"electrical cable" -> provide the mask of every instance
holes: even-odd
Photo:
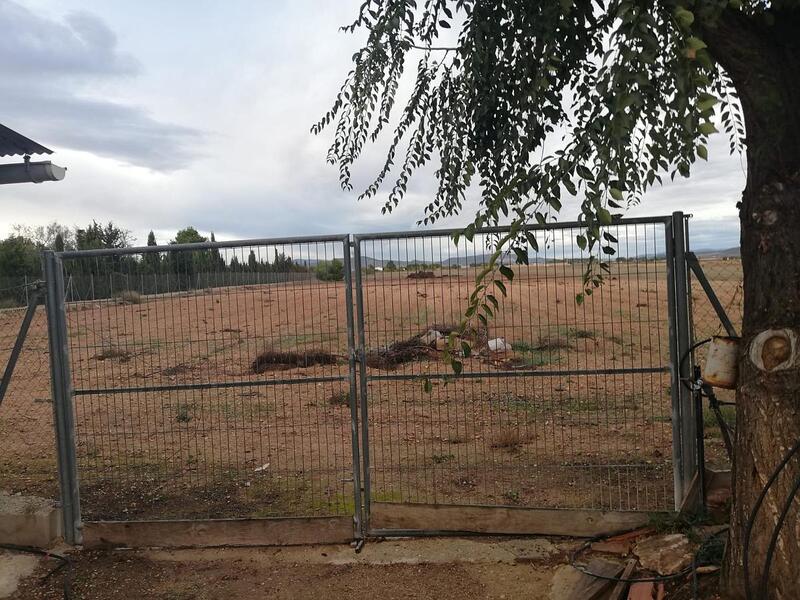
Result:
[[[693,560],[691,565],[674,574],[635,578],[603,575],[592,571],[582,565],[576,564],[577,558],[595,542],[605,539],[608,536],[596,536],[587,540],[583,545],[571,552],[569,563],[575,569],[588,576],[595,578],[609,581],[627,583],[631,584],[636,583],[654,583],[670,581],[690,574],[694,572],[696,568],[703,565],[697,563],[696,558],[705,547],[708,541],[714,538],[721,533],[726,532],[727,528],[706,537],[698,549],[693,556]],[[635,531],[636,529],[625,531],[614,535],[621,535]]]
[[[36,555],[58,560],[59,564],[41,577],[40,582],[43,583],[52,576],[63,569],[67,571],[63,581],[63,600],[72,600],[71,590],[72,562],[67,556],[39,548],[30,546],[6,543],[0,543],[0,549],[16,552]]]
[[[745,537],[743,545],[743,563],[745,590],[746,598],[750,600],[753,598],[749,573],[749,555],[750,541],[756,517],[770,489],[780,474],[791,459],[800,449],[800,439],[789,450],[781,461],[776,467],[758,497],[746,524],[745,533]],[[765,571],[770,567],[765,562]]]
[[[759,589],[759,598],[765,598],[767,589],[769,573],[772,563],[774,553],[780,533],[788,513],[791,508],[795,498],[800,490],[800,477],[798,477],[783,507],[772,534],[765,559],[764,568],[761,579]]]

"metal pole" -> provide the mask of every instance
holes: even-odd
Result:
[[[360,240],[357,236],[353,236],[353,254],[355,266],[356,308],[356,320],[358,336],[357,354],[359,363],[359,390],[361,414],[361,428],[363,472],[363,482],[364,490],[363,499],[364,509],[363,524],[365,535],[369,533],[370,508],[371,500],[369,434],[368,405],[367,399],[368,393],[366,366],[365,335],[365,326],[361,264]]]
[[[700,467],[697,463],[697,428],[696,411],[690,391],[682,382],[691,380],[693,362],[691,358],[684,360],[691,348],[688,290],[688,274],[686,254],[687,241],[685,216],[683,212],[673,212],[673,221],[675,260],[675,277],[678,354],[678,370],[681,381],[679,386],[680,398],[681,434],[684,486],[688,486],[696,475]]]
[[[363,539],[366,534],[363,525],[363,508],[361,484],[361,466],[358,417],[358,395],[357,384],[355,334],[353,307],[353,296],[352,289],[353,285],[352,274],[350,241],[348,235],[343,244],[344,253],[343,261],[345,280],[347,332],[349,377],[349,400],[351,416],[351,434],[353,469],[354,518],[356,538]],[[355,268],[359,269],[357,261]]]
[[[61,259],[51,251],[45,251],[43,255],[43,267],[46,284],[46,303],[51,369],[51,381],[56,439],[59,479],[65,541],[69,544],[77,544],[81,543],[80,520],[80,505],[77,470],[74,416],[72,402],[72,390],[66,320],[66,309],[64,299],[64,283]]]
[[[41,292],[37,286],[28,300],[28,306],[13,347],[0,383],[0,404],[1,406],[12,377],[17,362],[22,350],[30,325],[35,313],[39,300]],[[26,297],[27,295],[27,286],[26,288]]]
[[[684,496],[683,457],[682,453],[680,407],[681,385],[678,368],[678,352],[674,262],[674,219],[665,224],[666,276],[667,281],[668,327],[672,408],[671,413],[672,435],[672,454],[674,498],[675,511],[680,509]]]

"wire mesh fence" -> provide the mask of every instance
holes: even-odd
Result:
[[[64,256],[63,261],[77,441],[77,456],[83,517],[87,520],[333,515],[353,513],[347,293],[343,263],[344,242],[341,237],[304,242],[246,243],[195,250],[186,248],[159,252]],[[78,298],[79,287],[66,283],[86,280],[89,275],[96,281],[128,281],[138,286],[116,290],[112,297]],[[141,281],[169,281],[169,288],[142,288]]]
[[[0,480],[4,492],[15,494],[20,493],[55,499],[58,495],[52,401],[50,393],[49,354],[46,317],[43,305],[39,306],[34,316],[23,345],[22,350],[0,407]],[[0,308],[0,375],[5,370],[25,316],[26,308]],[[26,296],[32,294],[33,284],[23,285],[13,288],[14,296],[19,303],[26,302]]]
[[[528,265],[510,264],[515,272],[488,323],[459,327],[478,275],[495,249],[499,233],[492,230],[455,243],[449,231],[358,236],[335,236],[135,249],[62,253],[60,257],[80,493],[83,520],[193,519],[239,517],[360,515],[362,477],[366,502],[446,504],[651,511],[673,509],[676,494],[674,392],[671,374],[675,290],[670,290],[667,218],[634,220],[607,228],[617,243],[604,284],[578,305],[588,255],[575,244],[578,224],[535,231],[539,249],[528,247]],[[54,494],[56,481],[45,314],[39,311],[0,419],[3,436],[2,478],[15,490]],[[700,258],[737,327],[740,323],[738,261]],[[691,296],[695,340],[719,332],[719,321],[697,286]],[[457,379],[442,359],[447,336],[455,330],[471,350]],[[23,310],[5,309],[2,348],[10,350]]]
[[[609,227],[619,244],[605,283],[580,305],[574,299],[581,290],[588,257],[575,243],[578,227],[536,232],[539,249],[528,248],[529,265],[513,265],[515,274],[488,325],[469,325],[463,340],[473,348],[458,381],[447,378],[448,367],[440,359],[446,338],[463,317],[477,276],[495,249],[497,236],[488,232],[456,245],[449,234],[363,236],[358,239],[366,371],[371,501],[378,502],[444,503],[633,510],[669,509],[673,504],[672,443],[665,232],[663,221]],[[432,390],[427,394],[421,382],[431,378]]]
[[[697,257],[699,264],[736,331],[741,335],[743,310],[743,277],[741,260],[738,255],[731,253],[699,253]],[[703,290],[695,275],[690,273],[691,293],[691,309],[692,327],[694,342],[698,342],[714,336],[725,336],[727,333],[708,296]],[[716,469],[730,469],[731,462],[727,454],[720,429],[712,412],[706,407],[704,414],[706,461],[708,467]],[[720,410],[729,428],[734,429],[736,421],[735,406],[723,405]],[[735,402],[735,391],[718,388],[715,392],[718,399],[724,402]],[[708,346],[703,344],[695,352],[695,361],[699,366],[705,363]]]

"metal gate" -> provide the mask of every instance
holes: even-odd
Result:
[[[591,533],[642,522],[650,512],[674,510],[683,499],[695,468],[694,414],[675,367],[689,347],[685,220],[678,212],[670,217],[627,219],[607,228],[616,249],[605,284],[577,305],[588,255],[575,245],[578,222],[530,228],[539,249],[529,248],[529,265],[512,265],[515,274],[504,295],[495,290],[488,325],[469,323],[461,340],[472,349],[458,378],[441,361],[443,339],[457,328],[476,279],[505,229],[485,229],[455,243],[452,230],[252,240],[45,254],[47,302],[65,536],[69,542],[134,544],[122,523],[140,523],[139,535],[151,540],[177,535],[179,543],[204,543],[211,523],[238,544],[278,541],[335,541],[374,534],[474,531],[505,533]]]

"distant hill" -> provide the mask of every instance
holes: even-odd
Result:
[[[734,247],[732,248],[717,250],[706,250],[694,251],[695,255],[699,257],[706,258],[717,258],[736,257],[740,257],[740,247]]]

